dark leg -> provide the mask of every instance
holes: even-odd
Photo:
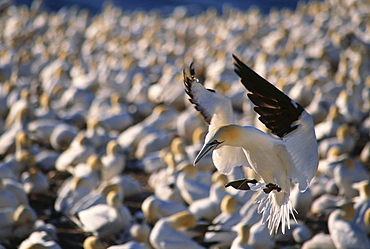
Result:
[[[255,179],[249,180],[245,178],[246,179],[243,179],[232,181],[226,184],[225,183],[225,187],[227,187],[231,186],[236,189],[243,190],[250,190],[250,188],[248,184],[246,183],[250,183],[255,184],[258,182]]]
[[[265,189],[262,190],[267,194],[274,190],[278,190],[276,191],[279,192],[281,191],[281,189],[277,184],[269,183],[267,184]]]

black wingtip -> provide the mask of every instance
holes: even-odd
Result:
[[[254,74],[255,72],[244,63],[242,61],[239,57],[234,54],[232,54],[232,56],[234,60],[234,71],[239,77],[243,78],[243,70],[249,72],[250,74],[251,70]]]
[[[233,57],[235,61],[240,62],[241,62],[241,61],[238,56],[237,56],[234,54],[232,54],[232,58]]]
[[[195,61],[193,58],[193,61],[191,63],[189,67],[189,71],[192,78],[196,77],[195,76],[195,71],[194,67]]]

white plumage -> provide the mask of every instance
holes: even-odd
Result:
[[[255,199],[259,204],[259,211],[263,213],[263,222],[268,221],[268,226],[271,232],[277,231],[281,222],[283,234],[285,230],[285,225],[289,226],[289,215],[293,213],[293,208],[289,200],[290,190],[297,183],[300,191],[305,191],[317,170],[318,158],[317,143],[312,118],[301,106],[260,76],[234,56],[235,72],[240,76],[242,84],[249,90],[248,97],[257,106],[253,109],[260,115],[259,120],[278,137],[265,133],[255,127],[235,125],[231,102],[226,96],[204,87],[194,76],[194,68],[190,65],[191,79],[184,73],[184,82],[186,91],[195,107],[204,117],[210,126],[204,145],[195,160],[195,164],[213,150],[213,161],[217,169],[225,174],[229,173],[233,167],[241,165],[249,165],[261,178],[262,182],[254,185],[249,183],[247,189],[251,188],[255,190],[263,189]]]

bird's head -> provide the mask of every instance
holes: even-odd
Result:
[[[194,164],[195,165],[204,157],[214,150],[222,147],[224,145],[237,146],[239,145],[235,143],[242,137],[240,126],[236,125],[225,125],[227,126],[222,126],[218,128],[213,132],[208,133],[206,139],[205,143],[195,159]]]

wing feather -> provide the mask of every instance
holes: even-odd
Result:
[[[258,107],[267,107],[262,113],[258,112],[262,117],[270,115],[270,113],[276,115],[275,109],[285,110],[276,116],[276,123],[280,123],[285,125],[275,126],[269,125],[266,123],[264,118],[260,119],[272,133],[282,138],[283,137],[297,128],[297,125],[292,125],[299,117],[304,109],[297,103],[292,100],[286,95],[269,82],[259,75],[246,65],[237,57],[233,54],[235,68],[235,72],[239,75],[242,83],[250,93],[248,95],[249,99]]]
[[[235,123],[233,115],[233,110],[231,100],[223,94],[219,93],[212,89],[208,89],[204,87],[194,75],[194,70],[191,63],[190,70],[192,74],[190,77],[186,74],[185,70],[183,71],[185,90],[186,93],[189,97],[189,101],[194,105],[196,110],[199,111],[204,118],[206,122],[210,125],[210,130],[219,126],[224,125]]]
[[[183,73],[184,79],[185,91],[189,97],[189,101],[194,105],[196,110],[199,111],[209,125],[209,129],[205,143],[206,144],[217,128],[221,126],[235,123],[233,115],[233,110],[231,100],[226,96],[211,89],[206,89],[194,75],[193,62],[190,66],[190,71],[191,75],[189,78],[184,69]],[[248,162],[241,148],[228,146],[224,146],[212,152],[212,156],[215,167],[221,172],[226,174],[230,173],[233,167],[243,165],[250,167]]]
[[[313,177],[317,170],[318,164],[318,149],[312,117],[304,110],[302,106],[292,100],[286,95],[243,63],[239,58],[233,55],[234,59],[235,71],[241,79],[241,83],[251,92],[248,95],[249,99],[257,106],[253,109],[260,115],[259,120],[276,135],[283,139],[286,149],[290,155],[295,167],[292,171],[292,181],[299,184],[299,189],[303,191],[307,188],[309,183]]]

